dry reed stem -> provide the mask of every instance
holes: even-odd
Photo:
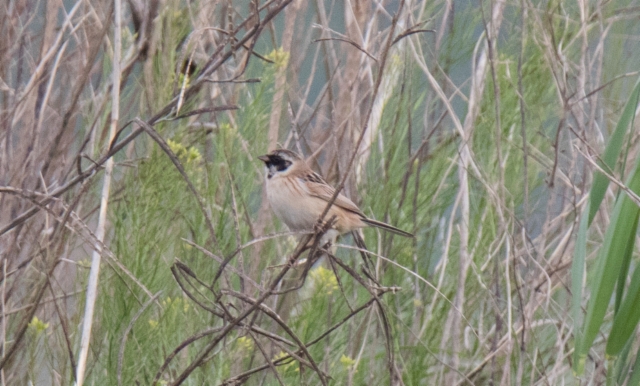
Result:
[[[95,304],[97,300],[97,295],[102,249],[101,246],[93,252],[86,299],[79,356],[76,377],[76,385],[83,386],[87,359],[91,338],[91,334]],[[122,30],[122,17],[121,0],[114,0],[114,33],[112,82],[114,86],[111,91],[111,117],[109,126],[108,143],[112,143],[115,137],[120,117],[120,88],[116,86],[121,84],[121,72]],[[114,164],[113,158],[109,158],[106,163],[100,203],[100,209],[97,228],[95,233],[100,246],[104,241],[107,211],[109,200],[111,181]]]

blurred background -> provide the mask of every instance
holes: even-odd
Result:
[[[12,385],[122,384],[375,385],[487,385],[634,384],[637,341],[630,339],[625,354],[613,360],[604,354],[605,334],[575,356],[576,336],[588,307],[589,284],[621,184],[604,187],[602,204],[584,238],[580,265],[572,267],[579,222],[586,211],[594,172],[627,104],[631,115],[609,167],[609,180],[625,181],[638,156],[634,92],[640,60],[640,4],[636,1],[560,1],[244,0],[240,1],[116,0],[8,0],[0,4],[0,202],[1,384]],[[362,261],[350,235],[343,238],[335,253],[346,268],[325,259],[307,273],[296,267],[269,289],[299,240],[271,213],[264,191],[264,167],[257,157],[280,146],[300,153],[333,187],[344,181],[344,191],[368,216],[416,234],[411,240],[366,228],[364,235],[382,291],[373,290],[353,275],[362,275]],[[92,321],[90,338],[83,354],[83,322]],[[602,332],[611,329],[613,309],[604,314]],[[96,296],[88,295],[93,268],[97,285]],[[581,360],[585,371],[574,371]]]

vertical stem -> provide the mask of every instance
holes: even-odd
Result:
[[[97,296],[98,283],[102,249],[104,238],[111,178],[114,161],[111,157],[106,163],[96,236],[99,242],[92,255],[92,261],[89,278],[82,331],[81,346],[77,370],[77,386],[83,386],[85,369],[90,342],[94,309]],[[121,39],[121,5],[120,0],[114,0],[114,37],[112,99],[111,121],[109,131],[109,145],[113,140],[118,126],[119,112],[121,73],[120,73]]]
[[[3,261],[3,277],[4,278],[2,285],[2,299],[0,300],[2,307],[2,328],[1,332],[2,344],[2,358],[4,358],[6,351],[6,318],[7,316],[5,312],[6,308],[5,300],[6,298],[7,259],[5,258]],[[0,379],[2,386],[6,385],[5,380],[4,371],[3,367],[0,371]]]
[[[481,41],[482,45],[477,46],[481,51],[474,57],[467,116],[466,115],[458,149],[459,158],[458,163],[458,171],[459,187],[457,199],[460,203],[458,228],[459,238],[459,255],[458,284],[454,300],[454,307],[450,312],[448,320],[452,351],[450,363],[453,369],[459,368],[460,363],[459,356],[463,347],[463,336],[461,332],[461,317],[464,313],[465,297],[465,285],[471,257],[469,252],[470,224],[470,202],[469,171],[473,164],[470,146],[472,138],[473,129],[480,110],[480,101],[485,89],[485,81],[488,63],[490,59],[489,45],[487,41]],[[491,8],[491,19],[486,28],[486,39],[488,40],[497,35],[501,25],[505,1],[496,1]],[[459,381],[457,372],[450,372],[447,377],[447,384],[454,384]]]
[[[266,150],[270,151],[275,149],[278,143],[279,132],[283,102],[285,99],[287,84],[287,70],[289,67],[288,61],[285,65],[277,70],[275,82],[275,90],[272,102],[272,110],[269,121],[268,142]],[[282,51],[287,55],[291,53],[295,23],[301,5],[301,1],[296,1],[284,11],[285,15],[285,23],[284,30],[282,34],[281,45]],[[271,215],[266,194],[266,188],[263,186],[261,205],[255,227],[255,235],[263,235]],[[253,249],[253,254],[258,257],[261,253],[263,245],[258,243]],[[253,264],[249,269],[249,277],[255,277],[258,266]]]

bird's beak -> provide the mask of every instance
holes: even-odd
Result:
[[[260,160],[266,163],[269,162],[270,159],[268,155],[263,155],[258,157],[256,157]]]

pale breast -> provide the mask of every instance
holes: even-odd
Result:
[[[285,223],[290,230],[299,231],[312,230],[318,219],[325,209],[327,201],[317,196],[312,196],[301,179],[275,175],[267,179],[267,195],[272,209],[278,218]],[[325,221],[335,216],[336,222],[334,226],[340,234],[366,226],[362,221],[359,214],[346,210],[337,205],[333,205],[325,217]]]
[[[267,179],[267,195],[272,209],[278,218],[286,224],[288,228],[294,231],[312,230],[319,213],[316,213],[315,206],[309,196],[303,190],[296,180],[289,178],[275,175],[271,178]]]

